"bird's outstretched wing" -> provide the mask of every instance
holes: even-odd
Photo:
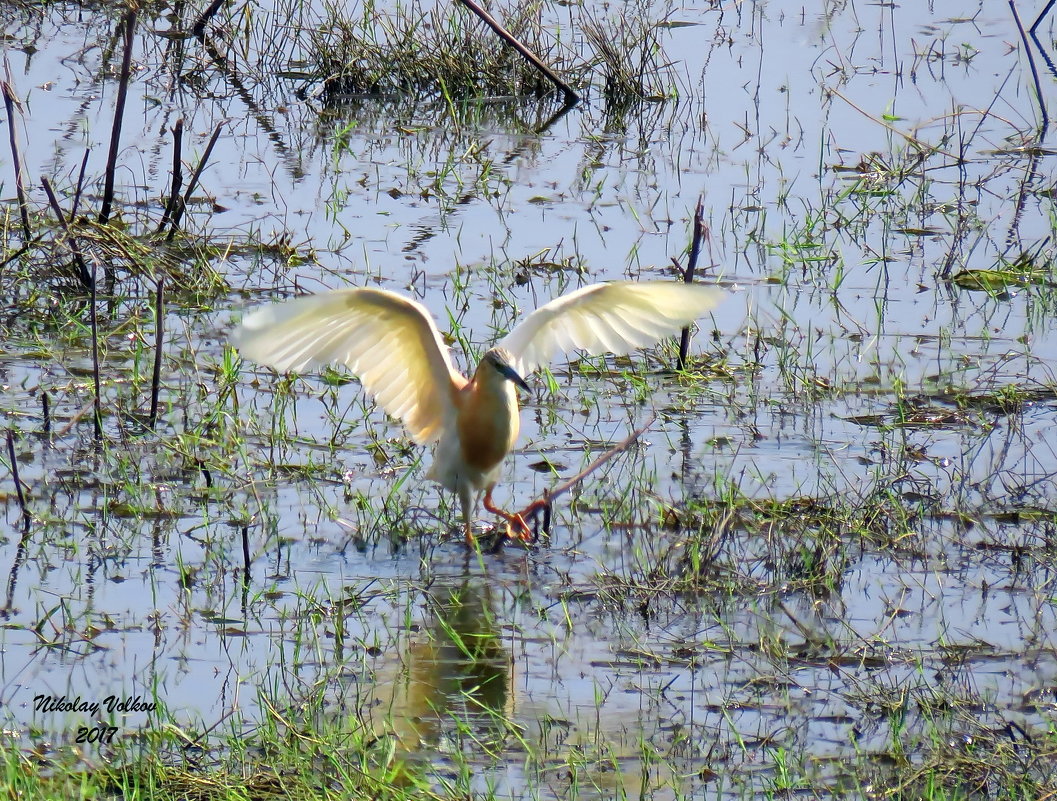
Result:
[[[623,282],[593,284],[562,296],[538,308],[517,325],[498,345],[511,353],[515,361],[515,369],[524,376],[551,361],[558,351],[584,350],[591,355],[610,353],[623,355],[637,348],[648,346],[667,336],[671,336],[718,304],[725,295],[721,290],[701,285],[672,282]]]
[[[260,308],[248,314],[232,334],[232,341],[244,356],[281,372],[300,371],[330,363],[343,363],[358,376],[363,386],[390,416],[401,420],[415,441],[425,445],[439,438],[446,421],[455,417],[453,391],[462,387],[466,381],[452,366],[449,354],[430,315],[421,304],[397,294],[374,288],[355,288],[296,298]]]

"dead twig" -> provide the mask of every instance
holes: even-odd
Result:
[[[95,403],[94,399],[85,404],[72,415],[63,427],[56,432],[56,438],[60,439],[64,437],[89,413],[94,409]]]
[[[942,155],[950,159],[957,165],[966,162],[965,158],[934,146],[918,138],[899,129],[887,122],[868,112],[846,97],[839,91],[835,89],[829,89],[829,93],[839,98],[862,115],[919,148],[925,152]]]
[[[166,239],[171,242],[178,228],[185,210],[197,185],[199,179],[207,164],[213,149],[226,122],[221,122],[217,126],[206,146],[201,159],[192,174],[181,202],[173,212],[170,229]]]
[[[22,106],[16,95],[13,85],[9,62],[5,54],[4,65],[6,78],[2,83],[2,91],[8,119],[9,135],[16,189],[25,241],[28,242],[32,237],[32,231],[29,217],[28,202],[15,122],[15,110],[22,111]]]
[[[646,432],[656,420],[656,415],[652,415],[646,423],[594,460],[588,467],[551,490],[546,490],[542,496],[528,505],[520,514],[523,518],[535,520],[540,509],[544,511],[543,531],[548,533],[551,515],[551,506],[554,499],[566,493],[593,473],[614,457],[624,452]]]
[[[80,201],[82,196],[87,165],[91,149],[87,147],[82,157],[82,161],[79,172],[70,214],[70,220],[76,220]]]
[[[1050,0],[1037,17],[1028,30],[1028,34],[1034,43],[1039,54],[1045,63],[1047,68],[1052,76],[1057,78],[1057,69],[1044,44],[1039,38],[1037,31],[1039,26],[1052,9],[1057,0]]]
[[[153,431],[156,424],[158,410],[160,389],[160,378],[162,362],[164,339],[164,277],[158,279],[155,308],[155,321],[156,337],[152,381],[151,400],[149,425]]]
[[[180,195],[183,180],[182,163],[182,142],[184,126],[184,120],[180,117],[173,127],[173,152],[172,181],[169,199],[157,229],[158,235],[162,232],[174,214],[181,200]]]
[[[1009,6],[1024,47],[1033,81],[1037,102],[1040,109],[1041,117],[1040,132],[1045,132],[1048,127],[1048,114],[1040,80],[1034,57],[1033,52],[1014,0],[1008,0]]]
[[[7,448],[10,460],[11,471],[16,490],[17,497],[24,521],[28,524],[31,519],[19,475],[14,445],[13,434],[12,430],[8,429],[6,434]]]
[[[124,50],[118,86],[110,146],[104,177],[104,188],[101,207],[98,219],[100,224],[106,224],[109,219],[115,191],[115,178],[120,147],[120,139],[128,87],[130,80],[132,53],[137,12],[134,7],[129,9],[123,22]]]
[[[248,526],[243,526],[241,530],[241,538],[244,563],[244,571],[243,578],[247,583],[251,577],[251,562],[248,532]]]
[[[1044,18],[1048,15],[1054,6],[1057,0],[1049,0],[1044,8],[1040,12],[1036,18],[1030,29],[1030,33],[1034,34]]]
[[[94,387],[93,415],[95,439],[97,443],[102,441],[101,378],[100,374],[98,328],[97,304],[96,261],[94,258],[91,275],[90,294],[90,324],[92,348],[93,381]]]
[[[708,236],[703,220],[703,198],[698,201],[694,216],[691,248],[687,267],[683,273],[684,282],[688,284],[693,283],[702,239]],[[683,372],[686,368],[689,349],[691,325],[682,329],[677,364],[677,369]]]
[[[200,39],[204,36],[206,26],[209,21],[219,10],[226,0],[214,0],[209,5],[196,20],[192,27],[192,34]]]
[[[566,106],[572,106],[580,101],[580,95],[544,64],[541,59],[509,32],[484,9],[472,0],[458,0],[486,23],[492,30],[517,51],[563,93]]]
[[[88,270],[76,237],[70,228],[65,215],[59,203],[51,183],[47,177],[43,175],[41,182],[53,211],[61,227],[69,242],[70,247],[78,273],[78,277],[84,287],[90,290],[94,289],[94,277]]]

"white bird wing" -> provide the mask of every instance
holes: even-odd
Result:
[[[624,281],[593,284],[562,296],[542,306],[530,314],[499,343],[515,360],[515,369],[524,376],[551,361],[558,351],[582,350],[591,355],[610,353],[622,355],[676,333],[719,303],[726,294],[714,287],[665,281],[639,282]]]
[[[416,301],[382,289],[357,288],[295,298],[284,302],[268,305],[249,313],[232,333],[232,340],[243,356],[282,372],[299,372],[331,363],[343,363],[358,376],[363,386],[389,415],[402,421],[416,443],[427,444],[438,439],[447,421],[455,419],[453,391],[462,387],[467,381],[453,368],[448,351],[428,311]]]

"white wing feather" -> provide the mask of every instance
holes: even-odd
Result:
[[[499,343],[516,361],[515,368],[523,376],[550,362],[558,351],[583,350],[592,356],[610,352],[621,356],[635,349],[651,345],[664,337],[673,335],[719,303],[725,295],[721,290],[701,285],[672,282],[614,282],[593,284],[557,298],[532,312]]]
[[[416,443],[427,444],[439,438],[446,421],[455,418],[453,391],[465,385],[465,379],[453,369],[448,351],[429,313],[421,304],[392,292],[370,288],[357,288],[301,297],[262,307],[248,314],[232,334],[232,340],[243,356],[282,372],[300,372],[332,363],[343,363],[358,376],[363,386],[389,415],[402,421]]]

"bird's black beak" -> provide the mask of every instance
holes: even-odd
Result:
[[[502,375],[514,383],[526,392],[532,392],[529,386],[518,372],[508,365],[500,365],[498,368]]]

